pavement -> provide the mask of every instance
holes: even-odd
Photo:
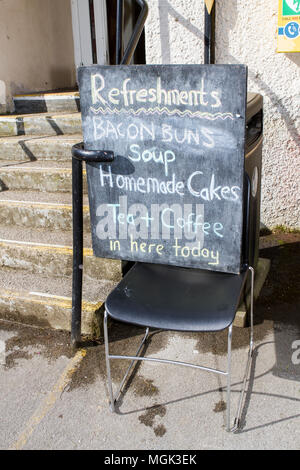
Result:
[[[255,306],[255,348],[242,413],[241,427],[238,433],[227,433],[225,429],[226,413],[226,378],[198,370],[148,362],[139,363],[133,372],[118,403],[116,413],[112,415],[108,406],[103,342],[101,338],[84,341],[80,350],[73,352],[70,346],[70,336],[68,332],[44,329],[0,320],[0,387],[1,391],[0,410],[0,449],[61,449],[150,450],[263,449],[300,449],[300,258],[300,233],[276,232],[261,238],[260,256],[271,260],[270,272]],[[203,364],[213,368],[226,369],[227,333],[207,334],[186,334],[170,332],[153,332],[144,352],[148,355]],[[233,328],[233,368],[232,423],[238,400],[247,356],[249,332],[248,328]],[[114,323],[110,327],[111,352],[118,354],[133,354],[144,332],[140,329]],[[126,361],[114,360],[112,372],[115,389],[127,367]]]

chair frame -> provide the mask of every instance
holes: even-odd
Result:
[[[150,328],[146,328],[145,334],[140,344],[135,356],[119,355],[110,354],[109,349],[108,324],[108,314],[106,309],[104,313],[104,328],[105,350],[105,354],[107,373],[107,378],[110,403],[110,410],[115,413],[115,405],[121,394],[122,390],[132,368],[137,361],[149,361],[184,366],[218,374],[227,377],[227,406],[226,429],[229,432],[235,432],[239,429],[241,422],[242,405],[253,354],[254,336],[253,329],[253,313],[254,291],[254,268],[248,265],[247,270],[246,282],[250,272],[251,274],[250,307],[250,339],[248,355],[245,372],[236,415],[233,427],[231,429],[231,367],[232,333],[233,323],[228,328],[227,371],[222,371],[195,364],[151,357],[139,356],[143,346],[146,342],[149,335]],[[132,360],[122,380],[117,393],[114,396],[111,375],[110,359],[119,359]]]
[[[108,314],[105,308],[103,324],[104,328],[105,355],[107,374],[107,380],[111,411],[115,413],[115,405],[121,394],[125,383],[134,364],[138,361],[149,361],[168,364],[177,365],[193,368],[227,377],[226,398],[227,405],[226,422],[226,431],[236,432],[240,429],[243,399],[246,390],[246,386],[253,355],[254,343],[254,325],[253,314],[254,292],[254,285],[255,271],[253,267],[249,265],[249,232],[250,210],[251,184],[249,176],[245,172],[245,199],[244,230],[243,237],[244,243],[243,256],[244,262],[243,267],[247,271],[244,285],[246,289],[249,273],[251,274],[250,295],[250,337],[248,355],[236,415],[233,427],[231,427],[231,374],[232,344],[232,337],[233,323],[227,327],[228,331],[227,348],[227,370],[223,371],[209,368],[208,367],[184,362],[141,356],[139,355],[148,337],[150,329],[146,328],[145,334],[140,344],[135,356],[121,355],[114,355],[109,353],[108,321]],[[113,359],[119,359],[132,360],[122,380],[117,393],[114,396],[112,383],[110,361]]]
[[[254,279],[255,273],[253,267],[249,265],[249,230],[250,208],[251,184],[249,176],[245,172],[246,188],[244,234],[243,238],[244,242],[244,269],[247,270],[246,277],[244,285],[246,285],[249,273],[251,273],[250,308],[250,339],[248,357],[236,416],[233,428],[230,427],[231,380],[231,359],[232,337],[232,323],[228,328],[227,370],[221,371],[203,366],[177,361],[147,357],[141,357],[139,354],[149,335],[149,328],[146,328],[146,333],[137,351],[135,356],[127,356],[113,355],[109,353],[108,324],[107,326],[108,314],[105,308],[104,315],[104,326],[105,354],[110,405],[111,411],[115,412],[115,404],[119,397],[128,376],[133,366],[136,361],[149,361],[176,365],[180,365],[222,375],[227,377],[227,407],[226,430],[235,432],[239,429],[241,422],[241,415],[243,399],[245,393],[247,380],[253,355],[254,336],[253,327]],[[73,206],[79,213],[73,211],[73,231],[76,235],[76,222],[79,218],[81,230],[75,247],[73,259],[72,333],[71,337],[73,346],[79,343],[81,316],[82,271],[81,269],[83,253],[82,232],[83,228],[82,219],[82,161],[95,161],[108,162],[112,161],[114,157],[113,152],[99,151],[90,151],[84,150],[84,144],[80,143],[72,147],[73,177],[74,181],[73,188],[77,188],[77,182],[79,187],[78,191],[73,190],[73,200],[79,202]],[[119,387],[117,394],[114,397],[112,385],[110,362],[111,359],[123,359],[132,361],[124,376]]]

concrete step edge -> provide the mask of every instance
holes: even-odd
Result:
[[[65,161],[63,160],[71,161],[71,147],[75,144],[81,142],[83,138],[81,133],[74,133],[76,134],[48,135],[21,135],[17,136],[13,135],[0,137],[0,160],[6,160],[9,154],[9,161],[54,161]]]
[[[0,193],[9,190],[29,191],[58,192],[64,193],[66,192],[70,193],[72,189],[72,168],[53,167],[19,166],[11,166],[1,167],[0,189]],[[84,168],[83,173],[83,191],[85,195],[87,192],[87,188],[86,171]]]
[[[56,112],[48,113],[50,112],[45,112],[26,114],[19,113],[11,114],[1,114],[0,117],[0,123],[3,122],[9,121],[11,122],[20,120],[24,119],[27,121],[39,119],[44,119],[49,118],[47,119],[64,118],[68,118],[68,117],[81,119],[81,113],[77,111],[72,112],[68,111],[59,111],[61,112]]]
[[[72,205],[71,204],[67,204],[53,203],[26,200],[18,201],[20,200],[6,199],[1,199],[1,192],[0,195],[0,205],[7,205],[11,207],[12,206],[18,206],[22,207],[25,206],[47,208],[54,208],[71,209]]]
[[[40,292],[31,292],[11,290],[0,288],[0,318],[7,320],[47,327],[69,331],[71,323],[72,299],[69,297],[57,296]],[[83,300],[82,305],[82,333],[90,335],[99,334],[99,327],[97,324],[97,314],[103,305],[103,301],[93,302]],[[31,313],[34,312],[34,317]]]
[[[29,249],[36,250],[41,250],[39,251],[47,250],[63,254],[73,254],[73,249],[71,246],[57,245],[42,243],[23,241],[3,239],[0,238],[0,246],[6,246],[25,247]],[[90,248],[84,248],[83,253],[85,257],[93,256],[93,250]]]
[[[78,139],[82,139],[82,132],[77,134],[70,134],[54,135],[42,134],[38,135],[34,134],[30,134],[17,136],[4,136],[0,137],[0,144],[6,143],[14,144],[18,144],[23,141],[29,143],[37,143],[41,142],[54,143],[58,145],[61,143],[66,143],[71,142]]]
[[[62,173],[66,173],[67,176],[72,173],[72,169],[70,168],[58,167],[42,167],[15,165],[17,166],[0,166],[1,176],[5,173],[16,173],[21,172],[22,174],[25,173],[50,173],[55,174],[59,172]],[[83,174],[87,174],[85,170],[83,170]]]
[[[4,289],[0,287],[0,292],[2,297],[10,298],[13,296],[20,299],[50,305],[57,305],[64,308],[68,309],[72,307],[72,298],[70,297],[61,296],[53,295],[48,293],[23,291],[18,291],[10,289]],[[95,302],[82,300],[82,310],[90,312],[96,309],[100,308],[104,301]]]
[[[9,201],[13,203],[19,202],[23,203],[54,204],[54,205],[58,204],[64,206],[64,205],[71,206],[72,204],[72,193],[48,193],[39,191],[29,190],[10,190],[8,191],[4,191],[0,193],[0,199],[2,202]],[[88,206],[88,198],[85,194],[83,201],[84,206]]]
[[[17,207],[29,207],[42,209],[49,210],[51,209],[56,210],[61,209],[65,210],[72,211],[72,204],[64,204],[52,202],[45,202],[25,200],[20,201],[18,200],[5,199],[1,199],[1,191],[0,194],[0,206]],[[83,211],[85,212],[89,212],[89,206],[87,205],[83,205]]]
[[[65,94],[32,95],[24,96],[17,96],[13,98],[14,109],[18,113],[27,114],[43,112],[58,112],[60,111],[75,112],[80,110],[80,101],[79,96],[77,96],[65,93]]]
[[[63,98],[66,97],[79,98],[79,91],[68,91],[54,92],[56,91],[48,92],[39,92],[31,93],[17,94],[13,96],[13,100],[24,99],[46,99],[44,98],[51,99]]]
[[[63,112],[49,113],[20,114],[12,115],[0,115],[0,137],[11,136],[34,135],[54,135],[77,134],[82,132],[81,121],[81,114],[78,112],[71,112],[67,113]]]
[[[68,204],[26,201],[5,200],[1,200],[1,192],[0,194],[0,225],[11,226],[17,226],[24,230],[25,227],[30,228],[45,229],[55,231],[72,231],[72,205]],[[90,221],[89,206],[83,205],[83,215],[84,229],[90,232]]]
[[[0,266],[6,268],[32,273],[57,277],[70,278],[72,275],[72,270],[73,248],[69,246],[57,245],[42,243],[4,239],[0,239]],[[87,279],[98,281],[102,280],[114,282],[118,282],[121,278],[121,262],[118,260],[114,260],[106,258],[99,258],[94,256],[92,248],[83,248],[83,272]]]
[[[26,222],[26,216],[29,220],[33,217],[40,217],[46,221],[50,220],[47,216],[47,211],[37,210],[33,213],[27,210],[20,210],[17,212],[9,212],[7,209],[0,206],[0,238],[3,240],[15,241],[51,245],[59,245],[68,247],[72,247],[72,217],[70,212],[60,215],[59,212],[54,213],[52,224],[57,220],[59,227],[66,226],[65,221],[70,227],[63,230],[51,229],[45,224],[37,224],[33,228],[31,224]],[[91,248],[91,233],[85,229],[84,232],[84,247]],[[87,221],[88,218],[86,214],[83,220]]]

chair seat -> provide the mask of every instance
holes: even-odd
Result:
[[[141,263],[136,263],[107,298],[106,305],[106,312],[115,320],[146,327],[179,331],[217,331],[227,328],[233,322],[245,282],[247,270],[238,275],[164,265]]]

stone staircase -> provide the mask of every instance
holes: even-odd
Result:
[[[82,140],[78,92],[64,92],[17,96],[14,99],[16,114],[0,116],[0,318],[4,319],[69,330],[71,317],[72,236],[71,157],[71,146]],[[98,313],[108,293],[121,277],[121,263],[117,261],[99,259],[92,256],[89,222],[89,212],[86,185],[84,180],[84,226],[85,230],[84,245],[83,311],[82,332],[86,334],[96,333]]]

